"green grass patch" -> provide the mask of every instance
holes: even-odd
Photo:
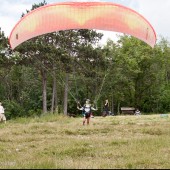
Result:
[[[13,120],[7,121],[7,124],[0,124],[0,167],[3,169],[81,169],[144,169],[166,169],[170,167],[169,159],[170,155],[169,143],[170,139],[170,117],[163,118],[159,115],[126,116],[96,117],[90,121],[90,125],[82,126],[82,118],[70,118],[65,116],[52,114],[50,115],[47,114],[39,117],[29,118],[20,118]]]

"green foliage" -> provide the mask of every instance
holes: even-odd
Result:
[[[80,29],[82,30],[74,30],[60,31],[47,34],[34,38],[24,43],[16,48],[15,52],[9,48],[8,40],[4,35],[3,31],[0,31],[0,100],[5,103],[7,117],[9,118],[40,115],[43,106],[43,112],[45,107],[45,112],[51,112],[53,103],[55,105],[52,112],[63,113],[64,102],[63,98],[65,89],[65,73],[69,73],[68,104],[68,113],[79,115],[82,114],[77,110],[76,99],[83,105],[86,98],[90,98],[92,103],[100,108],[95,115],[101,115],[102,110],[105,99],[109,99],[110,110],[116,114],[120,114],[120,107],[127,106],[138,107],[141,111],[149,114],[154,112],[161,113],[170,111],[170,56],[169,58],[170,49],[169,42],[163,38],[152,48],[143,42],[133,37],[125,35],[119,36],[119,40],[116,42],[109,40],[104,47],[100,47],[98,43],[103,35],[93,30]],[[45,0],[42,3],[34,4],[31,9],[32,10],[47,4]],[[55,96],[53,101],[52,96]],[[25,12],[28,13],[30,9]]]
[[[26,116],[24,109],[24,108],[21,107],[20,104],[14,101],[3,101],[4,106],[5,110],[5,114],[8,120],[9,119],[19,117]]]

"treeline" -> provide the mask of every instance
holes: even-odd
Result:
[[[0,100],[6,109],[6,114],[7,118],[11,118],[25,116],[32,116],[50,112],[60,114],[81,114],[77,109],[77,103],[79,100],[82,106],[86,98],[90,98],[94,105],[97,105],[99,109],[97,114],[100,114],[104,103],[105,99],[109,99],[111,111],[118,115],[120,111],[120,107],[125,106],[129,106],[138,108],[144,113],[162,113],[170,111],[170,51],[169,42],[163,38],[152,48],[143,42],[133,37],[125,35],[119,36],[119,40],[116,42],[109,40],[104,47],[99,46],[102,35],[94,30],[71,30],[55,32],[37,37],[25,42],[19,46],[13,51],[10,48],[7,37],[5,37],[4,32],[0,29]],[[38,5],[33,5],[32,10],[45,4],[45,2]]]

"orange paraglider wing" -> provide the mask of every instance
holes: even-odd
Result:
[[[32,11],[23,17],[16,25],[13,29],[10,35],[9,39],[12,50],[13,49],[25,41],[37,36],[48,33],[62,30],[77,29],[92,29],[105,30],[110,31],[119,32],[131,35],[145,42],[152,47],[154,47],[156,40],[156,34],[153,28],[149,22],[145,18],[135,11],[131,9],[121,5],[113,3],[105,2],[65,2],[63,3],[57,3],[43,6],[36,9]]]

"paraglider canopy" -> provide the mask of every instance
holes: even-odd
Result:
[[[37,36],[48,33],[62,30],[77,29],[92,29],[105,30],[110,31],[119,32],[131,35],[145,42],[152,47],[154,47],[156,40],[156,34],[153,28],[149,22],[145,18],[135,11],[131,9],[121,5],[113,3],[105,2],[65,2],[61,3],[57,3],[43,6],[36,9],[32,11],[26,15],[16,24],[11,33],[9,39],[12,50],[13,49],[25,41]]]

